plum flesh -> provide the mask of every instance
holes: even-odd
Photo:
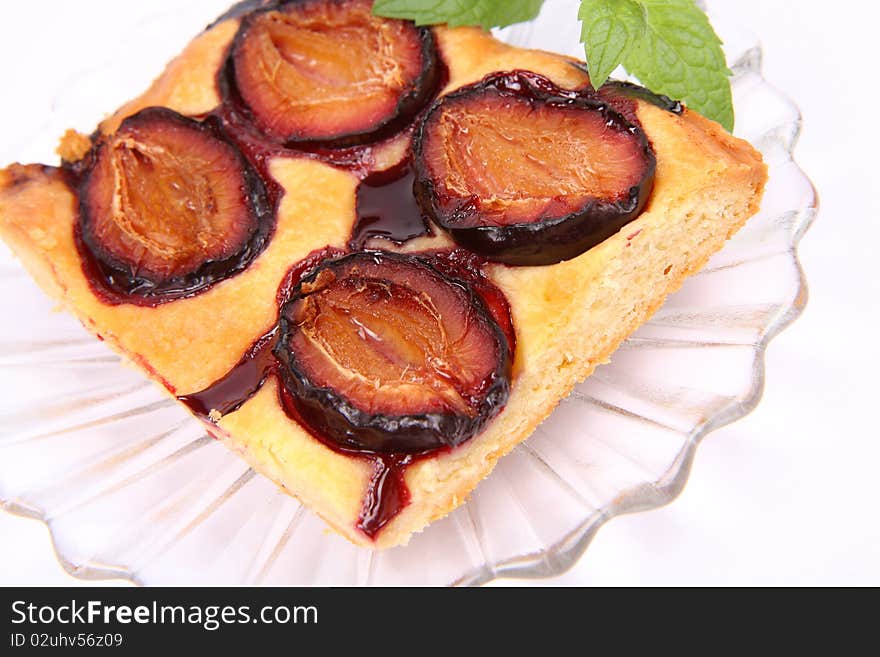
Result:
[[[345,451],[380,454],[420,454],[458,445],[470,438],[505,405],[509,391],[511,356],[506,336],[480,298],[463,282],[441,274],[427,257],[367,251],[323,262],[297,286],[281,313],[279,343],[275,351],[284,385],[299,417],[324,440]]]
[[[255,124],[275,141],[291,144],[312,143],[335,146],[348,146],[374,140],[404,125],[427,103],[437,87],[439,66],[433,35],[429,29],[415,27],[412,23],[372,16],[370,1],[303,0],[281,4],[278,8],[253,13],[244,20],[232,48],[230,68],[235,89]]]
[[[458,244],[492,260],[517,265],[545,265],[576,257],[614,234],[641,213],[651,192],[656,164],[654,153],[643,131],[593,94],[572,92],[556,88],[550,81],[531,72],[495,73],[438,101],[428,112],[420,128],[415,148],[416,178],[414,189],[422,210],[451,235]]]
[[[213,283],[244,269],[262,249],[271,227],[272,213],[264,184],[236,148],[208,126],[164,108],[148,108],[125,120],[115,134],[103,138],[96,146],[80,185],[80,238],[111,292],[159,302],[198,292]]]

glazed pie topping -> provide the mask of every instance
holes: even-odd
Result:
[[[516,332],[505,297],[484,273],[490,260],[516,265],[546,265],[577,256],[609,237],[642,211],[653,187],[654,153],[636,118],[629,88],[563,90],[542,76],[524,71],[494,74],[435,101],[442,68],[431,31],[406,22],[374,18],[369,1],[304,0],[266,3],[244,16],[218,81],[224,91],[221,107],[197,121],[163,108],[148,108],[125,120],[115,134],[97,137],[87,158],[70,166],[80,197],[79,242],[85,270],[95,290],[110,303],[159,304],[200,293],[251,265],[272,237],[280,192],[266,165],[274,156],[317,158],[356,173],[361,181],[348,253],[329,249],[295,264],[278,294],[278,324],[258,339],[233,370],[206,390],[179,399],[210,423],[240,408],[270,377],[278,381],[279,403],[293,419],[331,449],[371,461],[375,470],[357,526],[371,538],[409,503],[404,471],[413,461],[455,448],[479,433],[505,406],[510,391]],[[413,133],[415,143],[397,167],[368,176],[367,155],[382,140]],[[375,249],[375,237],[398,245],[434,232],[433,226],[447,232],[461,249],[403,254]]]

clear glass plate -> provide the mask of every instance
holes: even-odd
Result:
[[[615,515],[654,508],[672,500],[684,486],[698,443],[708,432],[747,414],[761,398],[765,349],[769,340],[798,316],[808,297],[795,246],[815,215],[816,199],[812,185],[791,158],[800,127],[798,108],[761,78],[761,51],[755,39],[725,16],[711,15],[724,40],[734,78],[737,132],[761,150],[770,168],[770,181],[760,213],[643,327],[563,403],[532,437],[503,459],[463,507],[414,538],[409,546],[379,553],[355,547],[326,528],[325,523],[208,436],[195,419],[83,330],[71,316],[57,313],[4,248],[0,257],[0,279],[16,320],[0,323],[0,499],[5,510],[41,519],[49,526],[60,562],[73,575],[88,578],[124,577],[143,584],[403,585],[480,584],[499,576],[542,577],[557,575],[579,559],[600,526]],[[126,53],[142,52],[143,70],[132,68],[132,57],[113,58],[79,77],[59,96],[41,134],[53,138],[72,125],[89,131],[104,111],[131,96],[157,72],[157,50],[179,48],[191,35],[193,9],[184,4],[174,15],[156,16],[126,31]],[[500,32],[508,42],[581,55],[572,1],[548,1],[540,20]],[[9,156],[27,161],[27,147]]]

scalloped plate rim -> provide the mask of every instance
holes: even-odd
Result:
[[[800,135],[802,120],[798,109],[797,127],[788,152],[799,176],[810,188],[810,196],[798,210],[809,211],[791,233],[790,254],[798,273],[798,289],[793,301],[772,321],[764,327],[760,339],[753,343],[754,357],[750,390],[744,399],[736,399],[695,426],[684,438],[683,445],[669,468],[654,482],[646,482],[620,492],[612,503],[599,508],[580,524],[554,543],[540,551],[509,558],[493,564],[486,563],[451,582],[451,586],[479,586],[500,578],[544,579],[559,576],[571,568],[579,561],[602,526],[617,516],[656,509],[675,500],[686,485],[698,447],[706,435],[747,415],[757,407],[763,394],[766,370],[766,351],[771,341],[799,317],[806,306],[809,295],[807,279],[798,255],[799,243],[817,217],[819,205],[818,193],[811,180],[797,164],[793,154]],[[127,580],[136,585],[145,585],[133,570],[127,567],[86,560],[79,564],[69,560],[60,549],[52,521],[42,509],[14,500],[0,500],[0,508],[13,515],[39,521],[47,527],[55,556],[65,572],[78,579],[86,581]],[[765,85],[795,108],[796,104],[785,94],[764,79],[762,73],[762,50],[759,44],[742,54],[741,62],[757,50],[758,56],[747,69],[759,75]]]

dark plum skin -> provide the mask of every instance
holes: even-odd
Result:
[[[271,141],[293,148],[345,148],[370,143],[395,134],[407,126],[436,93],[442,76],[442,69],[433,32],[408,22],[372,16],[370,0],[292,0],[287,2],[261,3],[246,14],[232,45],[221,86],[227,100]],[[396,49],[390,65],[401,67],[402,86],[395,80],[389,83],[370,76],[376,69],[371,65],[382,57],[385,48]],[[298,29],[317,35],[311,44],[315,52],[298,52]],[[375,43],[368,40],[381,34],[386,39],[384,48],[371,48]],[[275,70],[275,79],[268,85],[263,76],[265,69]],[[346,97],[355,84],[368,85],[372,86]],[[355,48],[357,38],[363,39],[363,53]]]
[[[286,394],[282,396],[300,419],[333,448],[352,453],[418,455],[459,445],[473,436],[504,407],[509,394],[512,353],[507,338],[483,302],[464,282],[443,274],[433,266],[429,257],[366,250],[324,261],[297,285],[281,312],[279,338],[275,353]],[[359,359],[368,364],[382,358],[391,366],[378,368],[389,377],[370,371],[370,381],[361,382],[357,376]],[[340,381],[347,387],[352,398],[337,389]]]
[[[640,127],[630,122],[591,90],[575,92],[560,89],[547,79],[529,71],[493,74],[440,100],[429,110],[418,131],[414,148],[416,173],[414,192],[423,211],[460,245],[491,260],[513,265],[549,265],[576,257],[613,235],[642,212],[652,192],[656,161],[653,149]],[[545,191],[543,206],[533,213],[522,211],[516,219],[505,218],[503,209],[491,216],[481,196],[466,191],[451,195],[446,188],[446,181],[438,170],[437,162],[450,161],[457,154],[444,149],[458,147],[457,141],[467,138],[474,142],[475,137],[463,137],[461,129],[448,131],[449,140],[444,142],[440,127],[466,112],[470,116],[482,113],[493,128],[504,121],[504,112],[522,114],[515,126],[528,137],[537,116],[552,126],[555,120],[579,127],[582,121],[585,132],[584,143],[589,143],[589,130],[615,141],[611,147],[597,144],[613,155],[616,149],[626,149],[622,183],[602,179],[602,193],[591,193],[586,187],[577,194],[553,196]],[[493,158],[485,158],[459,179],[474,185],[480,185],[481,166],[491,166]],[[545,190],[558,183],[553,176],[557,171],[545,169],[538,180]],[[498,169],[488,174],[494,185],[504,184],[505,170]],[[576,173],[581,162],[569,160],[557,164]],[[516,188],[527,201],[532,189]],[[551,129],[533,136],[554,138]],[[524,142],[517,153],[528,152],[529,144]]]
[[[624,99],[644,101],[673,114],[680,115],[684,113],[684,106],[681,101],[656,93],[645,87],[632,82],[613,79],[608,79],[597,92],[588,81],[583,90],[594,93],[607,102],[619,112],[629,118],[621,106]],[[572,66],[585,74],[589,75],[588,65],[582,62],[572,62]],[[631,122],[637,122],[637,118],[631,119]]]
[[[211,23],[207,26],[206,30],[210,30],[226,20],[240,18],[254,11],[268,7],[274,7],[280,4],[280,0],[241,0],[231,6]]]
[[[671,113],[681,115],[684,110],[682,103],[667,96],[655,93],[644,87],[627,81],[609,80],[598,90],[598,96],[612,104],[617,98],[622,97],[644,101]]]
[[[115,134],[99,138],[86,162],[79,185],[79,221],[76,235],[91,279],[110,302],[155,305],[201,293],[212,285],[244,270],[265,248],[274,225],[274,210],[262,179],[229,140],[211,122],[198,122],[166,108],[147,108],[124,120]]]

